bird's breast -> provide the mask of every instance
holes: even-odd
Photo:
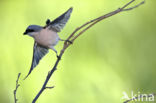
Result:
[[[47,47],[54,46],[56,45],[59,40],[59,37],[57,33],[51,30],[47,29],[42,29],[39,33],[39,34],[34,36],[35,41],[39,44]]]

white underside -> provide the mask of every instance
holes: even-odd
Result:
[[[42,29],[38,34],[34,35],[34,38],[37,43],[44,46],[49,48],[52,49],[52,47],[53,47],[58,43],[59,39],[59,37],[57,33],[51,30],[47,29]]]

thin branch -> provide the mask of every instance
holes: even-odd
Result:
[[[145,3],[145,0],[143,1],[138,4],[134,6],[123,10],[124,11],[132,10],[132,9],[136,8]]]
[[[126,8],[128,6],[133,2],[136,0],[132,0],[129,2],[120,9],[122,9]]]
[[[99,17],[87,22],[81,26],[75,29],[72,33],[68,38],[67,40],[68,40],[72,37],[73,37],[74,34],[81,29],[87,25],[96,21],[101,20],[102,20],[109,17],[114,15],[122,11],[126,11],[131,10],[138,7],[146,2],[145,1],[145,0],[138,4],[133,7],[132,7],[125,9],[125,8],[133,2],[136,0],[133,0],[131,1],[125,5],[121,8],[120,8],[117,10],[113,11],[109,13]]]
[[[51,89],[55,87],[53,86],[49,87],[45,87],[45,89]]]
[[[14,96],[14,102],[17,103],[18,99],[17,99],[16,95],[18,88],[20,85],[18,83],[21,73],[19,73],[16,81],[16,87],[14,91],[13,90]]]
[[[58,64],[62,57],[62,56],[67,48],[71,45],[71,44],[67,42],[68,41],[71,41],[72,43],[81,35],[87,30],[92,27],[92,26],[96,24],[102,20],[103,20],[114,15],[119,13],[128,9],[129,9],[131,10],[135,8],[137,7],[134,7],[128,8],[126,9],[127,6],[128,6],[133,2],[136,0],[132,0],[126,4],[122,7],[116,10],[104,15],[99,17],[87,22],[81,26],[75,29],[67,39],[68,40],[63,43],[65,44],[64,45],[59,55],[59,59],[58,57],[53,68],[49,71],[45,81],[42,87],[36,96],[33,100],[32,103],[35,103],[44,90],[47,89],[47,86],[46,86],[49,81],[49,80],[56,69]],[[138,5],[139,6],[142,4]],[[79,32],[78,34],[77,32],[78,32]],[[76,32],[77,34],[76,36]],[[82,29],[84,30],[81,30]]]
[[[144,97],[149,98],[155,96],[156,94],[152,93],[154,94],[149,94],[148,96],[142,95],[140,95],[131,99],[125,101],[122,103],[127,103],[133,101],[133,100],[137,100],[138,98],[142,99],[140,98],[146,98]]]

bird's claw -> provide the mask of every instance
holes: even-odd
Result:
[[[69,40],[67,40],[65,41],[71,44],[73,44],[73,42]]]
[[[61,58],[58,54],[57,57],[58,59],[62,59]]]

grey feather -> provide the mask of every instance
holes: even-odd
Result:
[[[48,27],[48,28],[53,30],[57,32],[58,32],[62,31],[60,30],[63,29],[68,20],[69,20],[71,12],[72,12],[73,8],[68,9],[64,14],[63,14],[57,18],[53,21],[49,23],[46,27]]]
[[[33,57],[31,67],[28,74],[25,78],[26,79],[32,71],[39,63],[42,58],[48,53],[48,49],[43,47],[39,45],[35,42],[34,44],[33,53]]]

